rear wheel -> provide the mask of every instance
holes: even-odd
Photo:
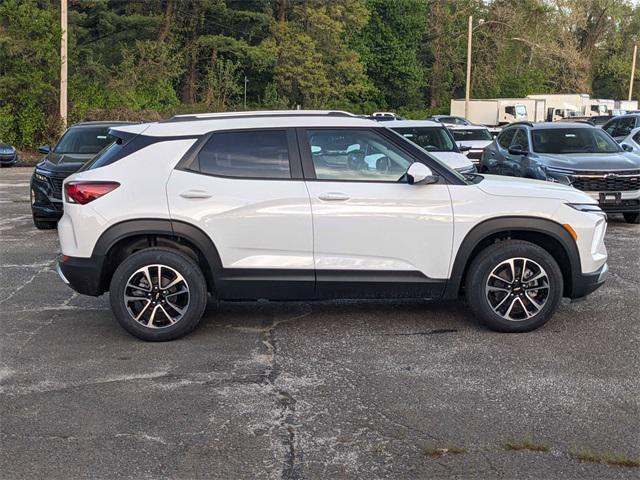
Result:
[[[509,240],[494,244],[481,251],[469,267],[466,279],[466,296],[470,307],[476,316],[491,329],[503,332],[524,332],[534,330],[548,321],[557,309],[562,296],[563,280],[561,271],[556,261],[546,250],[532,243],[516,240]]]
[[[631,212],[626,212],[624,213],[623,214],[624,218],[627,223],[635,224],[639,224],[640,222],[640,213],[636,212],[637,213]]]
[[[117,268],[112,278],[110,286],[110,300],[112,309],[118,321],[124,329],[136,337],[149,341],[164,341],[179,338],[191,332],[199,324],[207,302],[207,293],[206,282],[198,265],[190,258],[181,252],[160,248],[149,248],[133,254],[126,258]]]

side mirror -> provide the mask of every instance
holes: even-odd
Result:
[[[622,149],[627,152],[633,152],[633,150],[634,150],[632,146],[627,144],[621,144]]]
[[[38,148],[39,153],[46,154],[50,153],[50,147],[47,145],[43,145]]]
[[[408,184],[412,185],[423,184],[430,184],[437,183],[439,177],[433,173],[431,169],[422,163],[418,162],[415,162],[411,164],[406,173],[407,179]]]
[[[471,150],[472,147],[467,145],[461,145],[457,148],[459,148],[460,152],[465,152]]]
[[[524,150],[522,146],[520,145],[514,145],[508,148],[508,152],[513,155],[527,155],[529,151]]]

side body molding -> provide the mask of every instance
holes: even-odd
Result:
[[[510,234],[518,234],[518,238],[526,240],[527,233],[536,234],[543,234],[552,238],[561,246],[570,270],[567,279],[565,275],[565,284],[571,289],[581,274],[580,257],[579,252],[574,240],[564,227],[554,221],[540,218],[521,216],[510,216],[485,220],[471,229],[462,242],[457,252],[443,298],[448,299],[453,299],[457,298],[467,266],[476,247],[485,239],[493,235],[501,233]],[[571,292],[565,289],[564,296],[570,296]]]

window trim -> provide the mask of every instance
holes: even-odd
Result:
[[[446,170],[441,167],[436,163],[430,161],[429,157],[424,155],[420,149],[412,144],[409,140],[402,141],[407,145],[401,144],[395,136],[400,134],[391,132],[389,128],[383,126],[377,127],[352,127],[330,126],[307,126],[296,128],[301,161],[305,181],[312,182],[328,182],[362,184],[405,184],[396,181],[380,180],[323,179],[316,178],[315,169],[311,153],[311,148],[308,138],[308,131],[327,130],[360,131],[365,131],[370,132],[374,135],[378,135],[390,143],[401,151],[414,162],[420,162],[426,165],[440,177],[436,184],[443,184],[466,185],[465,183]]]
[[[258,128],[250,128],[220,129],[211,131],[202,135],[186,152],[176,165],[175,170],[178,170],[211,177],[230,179],[245,180],[294,181],[304,180],[302,170],[302,166],[295,129],[290,127],[262,127]],[[226,175],[207,173],[200,171],[198,164],[198,155],[213,135],[224,133],[242,133],[261,132],[264,131],[284,131],[286,135],[289,161],[290,178],[266,177],[251,177]]]

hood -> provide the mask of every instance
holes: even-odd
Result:
[[[546,161],[547,166],[571,169],[574,170],[601,170],[605,171],[618,170],[627,170],[640,169],[640,157],[636,154],[625,152],[619,152],[606,154],[600,153],[555,154],[537,154]]]
[[[2,143],[0,143],[0,152],[9,152],[13,153],[15,150],[10,144]]]
[[[572,203],[585,203],[594,204],[598,202],[586,194],[572,187],[548,181],[527,179],[520,177],[514,177],[481,174],[485,179],[475,185],[488,195],[511,197],[528,197],[535,198],[556,199]]]
[[[456,152],[435,152],[429,151],[428,153],[449,167],[453,169],[457,169],[471,167],[473,164],[464,154]]]
[[[51,152],[45,157],[43,162],[39,165],[44,169],[56,172],[72,173],[76,171],[87,161],[94,157],[96,154],[78,154],[74,153],[70,154],[62,154]]]

